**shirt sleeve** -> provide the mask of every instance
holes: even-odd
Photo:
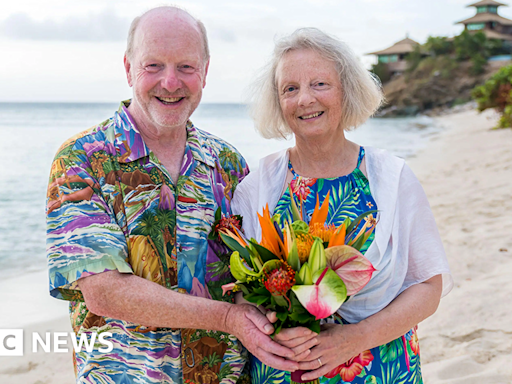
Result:
[[[409,166],[404,165],[400,180],[398,202],[398,209],[400,232],[398,236],[399,241],[404,241],[400,248],[408,255],[408,263],[406,275],[400,292],[415,284],[421,283],[437,275],[443,275],[443,297],[453,288],[453,279],[450,272],[446,255],[436,223],[425,193],[419,181],[413,173]]]
[[[46,210],[47,220],[47,258],[49,270],[50,294],[56,298],[74,301],[84,301],[78,286],[77,279],[107,271],[117,270],[122,273],[134,273],[127,260],[128,250],[126,239],[123,232],[115,220],[115,216],[103,196],[98,180],[92,176],[93,172],[85,155],[69,147],[58,153],[52,165],[48,189]]]

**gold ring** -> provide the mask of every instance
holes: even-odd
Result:
[[[321,362],[320,358],[317,358],[318,361],[320,365],[320,368],[322,366],[322,362]]]

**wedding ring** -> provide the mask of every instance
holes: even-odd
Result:
[[[321,358],[317,358],[317,359],[321,368],[322,364],[323,365],[320,359]]]

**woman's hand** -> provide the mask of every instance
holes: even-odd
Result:
[[[318,344],[311,349],[311,353],[301,361],[299,361],[299,369],[309,371],[301,376],[304,381],[310,381],[323,376],[360,353],[365,349],[362,343],[364,338],[356,325],[325,324],[321,326],[322,332],[316,337]]]
[[[297,327],[293,328],[282,329],[278,334],[274,336],[274,340],[280,344],[293,350],[296,355],[290,359],[299,362],[307,358],[311,352],[310,349],[318,344],[318,334],[305,327]],[[275,323],[277,319],[275,312],[270,311],[266,313],[267,318],[271,323]]]

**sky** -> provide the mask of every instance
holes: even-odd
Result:
[[[430,36],[454,36],[461,32],[462,26],[453,23],[475,15],[475,8],[466,8],[472,1],[462,0],[260,0],[255,1],[190,0],[170,3],[183,7],[205,23],[210,42],[211,59],[207,83],[203,96],[203,102],[243,102],[247,95],[247,87],[270,56],[275,39],[290,33],[301,27],[317,27],[347,42],[368,68],[376,58],[365,53],[384,49],[407,35],[422,44]],[[116,102],[131,97],[131,90],[126,83],[123,62],[127,32],[132,19],[151,7],[166,4],[161,1],[109,0],[90,0],[86,1],[68,0],[18,0],[0,2],[0,102]],[[500,7],[500,15],[512,19],[512,9]]]

